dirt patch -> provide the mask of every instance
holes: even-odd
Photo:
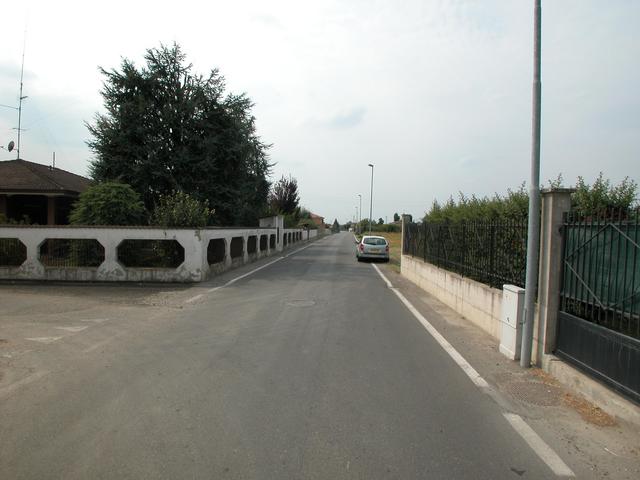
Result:
[[[4,344],[8,344],[10,342],[6,339],[0,338],[0,345]]]
[[[530,373],[534,376],[540,381],[548,385],[553,385],[555,386],[559,384],[557,380],[551,375],[543,370],[539,368],[531,368]]]
[[[562,402],[566,405],[573,409],[587,422],[597,426],[604,427],[615,426],[617,423],[614,418],[605,412],[599,407],[580,396],[566,391],[562,396]],[[553,376],[540,369],[536,368],[531,370],[531,374],[546,385],[553,386],[559,385],[558,381]]]
[[[570,393],[565,393],[563,396],[563,402],[570,407],[577,411],[584,420],[597,426],[606,427],[616,426],[617,423],[614,418],[595,405],[583,398]]]
[[[541,382],[523,381],[515,381],[507,383],[503,386],[504,390],[514,397],[520,400],[530,404],[542,407],[546,407],[557,406],[561,404],[562,389],[557,386]]]

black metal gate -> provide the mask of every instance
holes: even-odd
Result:
[[[556,354],[612,387],[629,398],[640,403],[640,234],[639,212],[618,211],[595,216],[568,215],[564,223],[563,276],[558,324]]]

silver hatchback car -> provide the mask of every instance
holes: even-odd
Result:
[[[357,240],[356,256],[358,261],[362,261],[362,259],[379,259],[388,262],[389,260],[389,245],[387,240],[381,236],[363,236],[359,242]]]

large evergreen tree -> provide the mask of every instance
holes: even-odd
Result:
[[[145,66],[139,68],[124,58],[119,70],[100,70],[105,77],[102,93],[106,114],[97,114],[93,123],[87,125],[92,137],[88,144],[95,154],[91,169],[92,177],[99,181],[116,181],[128,183],[141,195],[148,209],[152,210],[159,197],[175,191],[184,191],[200,201],[206,201],[216,212],[213,220],[217,225],[254,224],[266,205],[269,188],[267,179],[270,169],[267,153],[268,148],[256,134],[251,100],[245,95],[225,94],[225,80],[215,68],[206,76],[194,74],[179,45],[147,50],[145,57]]]

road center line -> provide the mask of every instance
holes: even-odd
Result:
[[[487,394],[491,389],[489,385],[484,379],[464,358],[406,298],[398,289],[394,288],[392,284],[376,264],[371,264],[390,290],[394,293],[407,308],[473,382],[477,386]],[[514,429],[525,441],[539,457],[557,476],[571,477],[575,476],[573,472],[551,448],[535,432],[519,415],[504,412],[503,415]]]

